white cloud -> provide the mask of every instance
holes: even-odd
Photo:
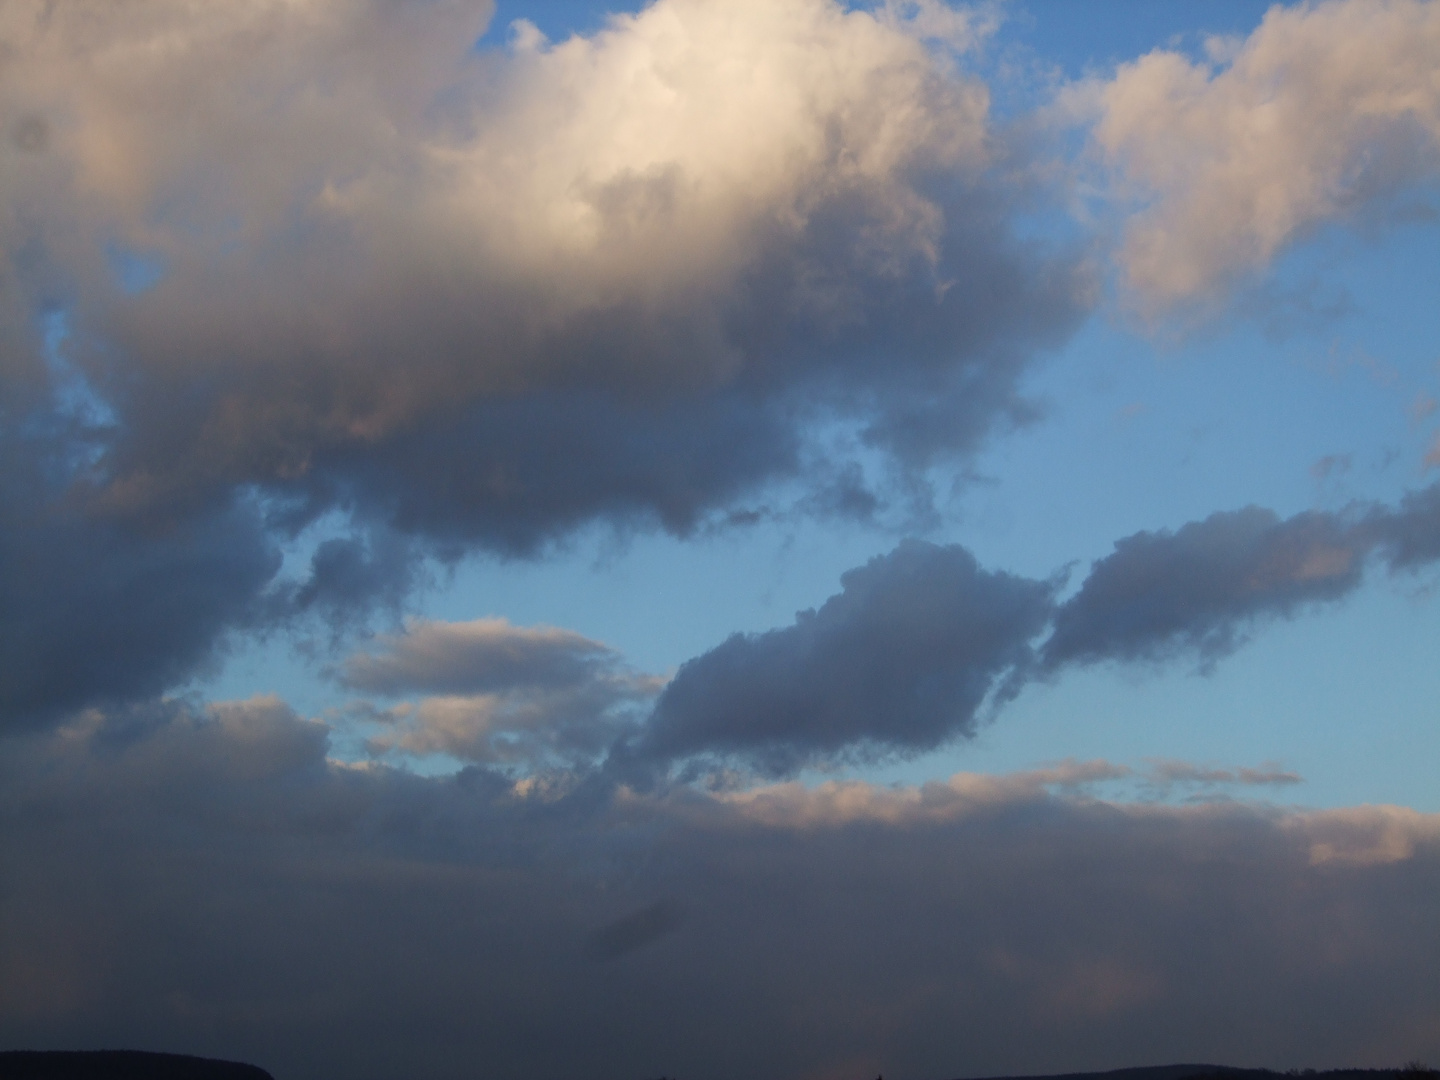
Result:
[[[1093,136],[1105,159],[1117,172],[1121,197],[1139,202],[1117,253],[1124,286],[1141,312],[1151,317],[1192,302],[1206,303],[1265,267],[1291,244],[1329,222],[1350,218],[1420,183],[1433,182],[1440,174],[1440,7],[1425,0],[1335,0],[1271,9],[1248,39],[1210,50],[1216,63],[1194,62],[1175,52],[1160,49],[1120,67],[1112,80],[1081,87],[1074,98],[1099,112]]]
[[[775,319],[812,337],[856,321],[874,283],[946,277],[944,249],[958,211],[924,189],[927,172],[973,186],[989,161],[986,88],[951,61],[983,31],[983,21],[930,0],[848,11],[832,0],[661,0],[594,33],[553,44],[518,38],[508,54],[472,52],[490,5],[459,0],[245,0],[208,7],[168,0],[50,4],[21,0],[0,13],[0,128],[9,133],[0,200],[0,253],[45,267],[20,274],[44,303],[64,303],[75,321],[74,362],[117,408],[126,450],[107,459],[107,503],[128,509],[182,497],[197,484],[303,480],[329,452],[363,451],[399,434],[448,423],[462,407],[524,393],[601,391],[653,404],[677,393],[710,393],[741,378],[779,388],[794,382],[807,350],[758,343],[777,328],[736,324]],[[149,259],[159,282],[128,289],[115,260]],[[517,480],[501,465],[477,466],[494,498],[513,494]],[[767,297],[784,309],[759,316],[747,291],[767,272]],[[840,244],[821,260],[804,251],[820,229]]]

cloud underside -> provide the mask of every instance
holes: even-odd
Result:
[[[1092,801],[1083,792],[1116,770],[1093,763],[1007,777],[960,776],[917,789],[835,783],[811,790],[788,784],[730,796],[552,794],[476,769],[445,780],[327,763],[323,729],[262,698],[191,715],[172,706],[143,715],[86,718],[3,759],[4,865],[26,867],[0,890],[0,1039],[11,1045],[155,1045],[243,1057],[290,1078],[473,1075],[477,1060],[491,1076],[802,1075],[889,1071],[904,1075],[987,1075],[1115,1066],[1116,1045],[1127,1059],[1392,1064],[1398,1058],[1434,1056],[1440,1007],[1431,961],[1440,945],[1429,899],[1440,882],[1440,821],[1395,807],[1291,813],[1231,803],[1178,808]]]

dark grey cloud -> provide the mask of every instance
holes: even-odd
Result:
[[[547,542],[596,519],[645,528],[660,527],[679,535],[689,534],[709,515],[776,479],[797,474],[803,459],[798,416],[782,402],[732,393],[683,395],[680,399],[632,400],[605,389],[522,394],[506,400],[476,402],[459,414],[368,446],[346,448],[319,456],[306,480],[276,485],[317,513],[341,498],[400,531],[464,550],[471,546],[521,556],[542,553]]]
[[[306,578],[278,589],[272,603],[277,617],[314,612],[340,627],[379,606],[399,611],[422,577],[420,564],[426,548],[396,531],[372,525],[346,536],[330,538],[319,543],[311,557]]]
[[[1157,662],[1190,657],[1206,669],[1242,645],[1251,631],[1267,619],[1292,617],[1309,606],[1337,601],[1360,586],[1367,561],[1377,552],[1392,571],[1410,570],[1440,557],[1440,484],[1405,496],[1396,507],[1358,505],[1339,513],[1310,511],[1285,519],[1260,507],[1217,513],[1173,531],[1140,532],[1117,542],[1113,553],[1095,563],[1073,597],[1057,605],[1058,584],[982,570],[966,550],[910,541],[842,577],[843,589],[818,609],[800,613],[792,626],[757,634],[737,634],[682,667],[660,696],[643,731],[615,748],[609,765],[639,784],[648,764],[726,758],[777,776],[818,761],[922,751],[974,732],[979,708],[988,698],[999,704],[1029,681],[1073,664]]]
[[[260,593],[280,566],[280,557],[253,502],[226,495],[177,519],[143,522],[90,513],[71,495],[70,482],[79,470],[69,441],[23,425],[36,418],[0,418],[0,728],[49,722],[66,710],[154,695],[188,676],[213,655],[228,630],[253,624],[261,616]]]
[[[787,785],[720,796],[682,788],[651,798],[585,785],[556,797],[479,768],[441,779],[326,762],[324,729],[265,699],[194,712],[171,703],[110,731],[119,718],[77,720],[60,736],[10,738],[0,759],[0,860],[26,870],[0,879],[0,1043],[49,1047],[152,1046],[254,1062],[289,1080],[493,1077],[767,1076],[1040,1074],[1142,1061],[1236,1061],[1274,1066],[1379,1065],[1437,1056],[1434,892],[1440,885],[1440,827],[1433,816],[1386,806],[1303,813],[1253,805],[1137,806],[1086,799],[1085,784],[1114,770],[1075,766],[1013,777],[962,776],[917,788]],[[661,897],[687,912],[682,922],[613,963],[596,963],[596,928],[628,927]]]
[[[609,766],[640,784],[646,764],[726,758],[776,776],[818,761],[922,751],[975,732],[977,712],[988,697],[998,705],[1035,677],[1046,677],[1071,664],[1158,662],[1193,658],[1205,670],[1242,645],[1251,631],[1266,620],[1293,617],[1307,607],[1340,600],[1360,586],[1368,559],[1377,553],[1392,571],[1410,570],[1440,557],[1440,484],[1405,496],[1395,507],[1357,505],[1339,513],[1309,511],[1284,519],[1260,507],[1217,513],[1173,531],[1140,532],[1117,542],[1113,553],[1095,563],[1072,598],[1056,604],[1057,584],[983,570],[965,549],[910,541],[842,577],[843,590],[816,610],[800,612],[792,626],[757,634],[738,634],[684,665],[662,692],[643,731],[615,748]]]
[[[1440,482],[1417,491],[1407,493],[1395,508],[1381,507],[1373,509],[1364,520],[1363,529],[1368,538],[1376,543],[1392,571],[1411,571],[1440,559]]]
[[[335,307],[331,320],[356,323],[342,355],[252,325],[232,326],[208,299],[246,283],[201,285],[201,270],[131,300],[138,319],[106,333],[107,347],[132,358],[112,393],[124,422],[111,452],[111,497],[136,510],[169,506],[218,487],[258,483],[319,513],[338,505],[399,530],[441,542],[529,555],[588,521],[607,519],[684,533],[770,482],[810,477],[807,428],[821,420],[847,423],[906,468],[973,451],[996,429],[1034,417],[1017,386],[1035,353],[1062,341],[1087,307],[1084,277],[1068,259],[1029,250],[1008,235],[1005,206],[995,193],[949,185],[931,203],[945,227],[933,240],[935,257],[876,262],[867,239],[884,209],[852,195],[821,199],[798,230],[764,230],[732,278],[661,308],[623,298],[599,310],[583,310],[539,334],[511,325],[545,299],[479,275],[464,290],[487,300],[448,311],[408,281],[393,282],[386,295],[318,299]],[[222,341],[195,340],[173,329],[212,317]],[[256,302],[289,305],[306,287],[297,281]],[[213,368],[198,387],[185,359],[199,351]],[[336,261],[372,259],[368,252],[351,252]]]
[[[673,901],[661,900],[610,922],[592,933],[589,940],[590,947],[597,959],[612,960],[646,947],[679,928],[684,918],[684,909]]]
[[[1359,586],[1369,542],[1346,517],[1313,511],[1282,520],[1270,510],[1252,506],[1238,511],[1220,512],[1172,531],[1141,532],[1116,542],[1114,552],[1094,564],[1077,594],[1056,610],[1053,631],[1043,648],[1043,664],[1052,669],[1068,663],[1158,660],[1189,653],[1208,665],[1241,645],[1247,628],[1261,618],[1290,616],[1305,605],[1338,599]]]
[[[974,730],[978,710],[1001,676],[1029,660],[1029,642],[1046,626],[1055,585],[982,570],[969,551],[912,540],[842,577],[842,591],[817,609],[800,612],[792,626],[759,634],[736,634],[716,648],[684,664],[660,696],[643,736],[622,755],[660,761],[699,755],[734,756],[768,773],[783,774],[819,758],[868,747],[882,752],[926,750]]]

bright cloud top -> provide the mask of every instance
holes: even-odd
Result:
[[[1327,223],[1385,211],[1391,200],[1414,186],[1440,179],[1440,6],[1421,0],[1332,0],[1326,3],[1273,8],[1245,41],[1210,41],[1211,63],[1195,63],[1176,52],[1158,50],[1121,67],[1112,80],[1087,87],[1099,112],[1093,138],[1126,186],[1123,193],[1147,203],[1127,224],[1118,258],[1125,285],[1145,313],[1156,316],[1179,304],[1206,300],[1265,269],[1286,247]]]

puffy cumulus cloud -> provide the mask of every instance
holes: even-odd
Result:
[[[1440,946],[1432,901],[1440,881],[1440,827],[1435,816],[1379,806],[1303,813],[1236,803],[1177,807],[1104,802],[1087,785],[1116,771],[1100,763],[1013,777],[962,776],[916,789],[847,784],[711,795],[683,787],[655,796],[587,788],[556,797],[476,768],[445,779],[327,762],[323,731],[264,699],[195,712],[171,705],[128,723],[93,715],[49,736],[12,740],[0,762],[1,857],[26,873],[5,875],[0,891],[0,1039],[11,1045],[143,1044],[252,1060],[285,1077],[414,1077],[507,1076],[768,1075],[1004,1075],[1114,1066],[1117,1045],[1133,1060],[1241,1060],[1282,1066],[1434,1059],[1440,1005],[1431,960]]]
[[[635,728],[663,680],[631,671],[612,648],[573,632],[553,627],[514,627],[503,619],[492,618],[460,623],[411,619],[401,634],[382,636],[373,650],[352,655],[335,673],[344,686],[389,697],[418,693],[426,696],[382,709],[363,702],[351,707],[356,716],[386,724],[389,729],[369,740],[371,753],[446,754],[461,761],[518,764],[534,769],[590,763],[619,737]]]
[[[842,576],[842,591],[817,609],[799,612],[793,625],[759,634],[733,636],[716,648],[684,664],[660,696],[644,733],[626,752],[651,761],[703,755],[738,758],[768,773],[788,773],[815,759],[853,751],[920,751],[974,731],[980,706],[1002,675],[1028,663],[1028,642],[1042,630],[1050,614],[1054,584],[982,570],[967,550],[907,540],[892,552]]]
[[[1079,591],[1056,610],[1053,632],[1043,647],[1043,662],[1049,668],[1076,662],[1153,660],[1187,651],[1208,665],[1239,647],[1245,627],[1259,618],[1291,615],[1302,605],[1341,598],[1359,585],[1370,542],[1364,531],[1342,516],[1319,512],[1303,513],[1282,521],[1272,511],[1250,506],[1238,511],[1217,513],[1174,531],[1142,532],[1115,542],[1115,552],[1094,564]]]
[[[76,323],[75,363],[119,420],[97,472],[104,505],[145,513],[236,483],[259,483],[313,510],[341,506],[432,536],[523,551],[594,516],[640,517],[680,530],[759,483],[800,469],[801,414],[839,411],[894,446],[897,414],[932,409],[931,431],[902,449],[911,456],[971,447],[998,418],[1018,414],[1014,382],[1029,350],[1064,333],[1085,301],[1077,273],[1009,239],[1003,196],[991,181],[986,89],[955,61],[978,31],[966,15],[931,2],[849,11],[831,0],[663,0],[594,34],[552,45],[520,33],[507,54],[472,52],[489,6],[457,0],[249,0],[215,9],[151,0],[132,11],[97,2],[51,5],[9,4],[0,31],[9,126],[47,132],[10,153],[3,242],[12,272],[42,301],[64,307]]]
[[[1440,6],[1428,0],[1332,0],[1270,9],[1260,26],[1243,42],[1211,41],[1212,63],[1194,62],[1175,52],[1160,49],[1119,68],[1112,80],[1087,85],[1077,93],[1098,113],[1093,136],[1106,161],[1119,172],[1123,194],[1143,204],[1128,223],[1118,257],[1125,286],[1142,311],[1152,315],[1189,302],[1205,302],[1264,266],[1290,244],[1325,224],[1373,211],[1409,188],[1440,179],[1440,85],[1435,75],[1440,48]]]

